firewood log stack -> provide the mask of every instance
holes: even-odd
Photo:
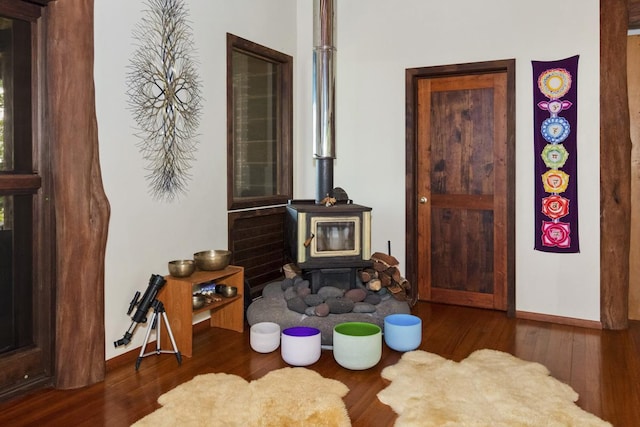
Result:
[[[410,299],[408,293],[411,287],[409,283],[400,273],[398,260],[393,256],[377,252],[370,257],[373,264],[372,268],[366,268],[360,271],[359,274],[361,280],[369,290],[377,292],[384,288],[388,290],[396,299],[403,301]]]

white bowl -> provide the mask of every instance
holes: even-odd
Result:
[[[301,326],[295,326],[283,330],[281,336],[281,355],[284,361],[290,365],[297,366],[308,366],[318,361],[321,354],[321,331],[316,328]]]
[[[382,332],[379,326],[371,323],[361,322],[346,322],[335,326],[333,332],[333,352],[334,358],[338,364],[345,368],[353,370],[362,370],[370,368],[374,366],[380,361],[382,352]]]
[[[253,350],[260,353],[269,353],[276,350],[280,344],[280,336],[281,330],[279,324],[272,322],[259,322],[250,327],[250,343]]]
[[[422,320],[416,316],[408,314],[393,314],[384,317],[384,338],[386,345],[397,351],[405,352],[417,349],[421,343],[422,333]]]

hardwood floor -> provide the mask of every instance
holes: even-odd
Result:
[[[490,348],[511,353],[523,359],[539,362],[548,367],[554,377],[572,386],[580,395],[578,405],[610,422],[617,427],[637,426],[640,419],[640,322],[632,321],[627,331],[604,331],[518,319],[508,319],[503,312],[424,303],[418,303],[412,312],[423,319],[424,331],[421,349],[458,361],[477,349]],[[214,372],[226,372],[251,380],[259,378],[269,371],[287,366],[282,360],[278,351],[268,354],[259,354],[250,349],[248,328],[243,334],[215,328],[198,330],[194,337],[193,358],[184,358],[180,367],[172,354],[152,355],[143,359],[138,373],[134,368],[135,352],[125,361],[109,369],[105,382],[77,390],[41,390],[27,396],[0,403],[0,426],[127,426],[156,409],[158,396],[198,374]],[[344,399],[354,426],[392,426],[396,416],[390,408],[377,400],[376,394],[388,384],[379,376],[382,368],[397,362],[402,354],[383,346],[382,361],[375,367],[365,371],[349,371],[336,364],[330,351],[323,351],[320,361],[309,367],[323,375],[341,381],[351,389]]]

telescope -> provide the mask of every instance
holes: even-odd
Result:
[[[130,303],[127,315],[131,314],[133,309],[137,307],[135,314],[133,315],[131,324],[122,338],[114,342],[114,346],[117,347],[129,344],[136,328],[138,324],[147,322],[147,314],[156,299],[158,293],[167,281],[161,276],[153,273],[150,278],[148,286],[141,300],[140,299],[140,292],[136,291],[134,297]]]
[[[136,328],[141,323],[147,323],[147,312],[153,307],[153,313],[151,319],[151,324],[147,331],[138,357],[135,364],[135,369],[137,371],[143,358],[152,354],[170,353],[175,355],[180,366],[182,358],[175,341],[163,303],[157,299],[157,295],[161,288],[165,285],[166,281],[162,276],[156,274],[152,274],[147,288],[140,301],[140,291],[137,291],[133,299],[130,303],[127,314],[131,315],[133,309],[137,307],[135,314],[133,315],[131,324],[122,338],[114,342],[114,346],[117,347],[129,344]],[[160,335],[161,325],[163,318],[167,328],[167,332],[173,346],[173,350],[161,350]],[[145,353],[150,335],[152,329],[156,329],[156,346],[155,351]]]

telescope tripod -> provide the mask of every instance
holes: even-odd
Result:
[[[163,303],[156,299],[152,302],[153,312],[150,321],[150,326],[147,330],[144,341],[142,345],[140,353],[136,361],[135,366],[137,372],[143,358],[149,355],[167,353],[175,354],[179,365],[181,365],[182,357],[177,347],[168,319]],[[161,350],[161,325],[163,318],[167,328],[167,332],[173,346],[173,350]],[[156,329],[156,350],[145,353],[146,347],[148,343],[150,335],[152,329]]]

